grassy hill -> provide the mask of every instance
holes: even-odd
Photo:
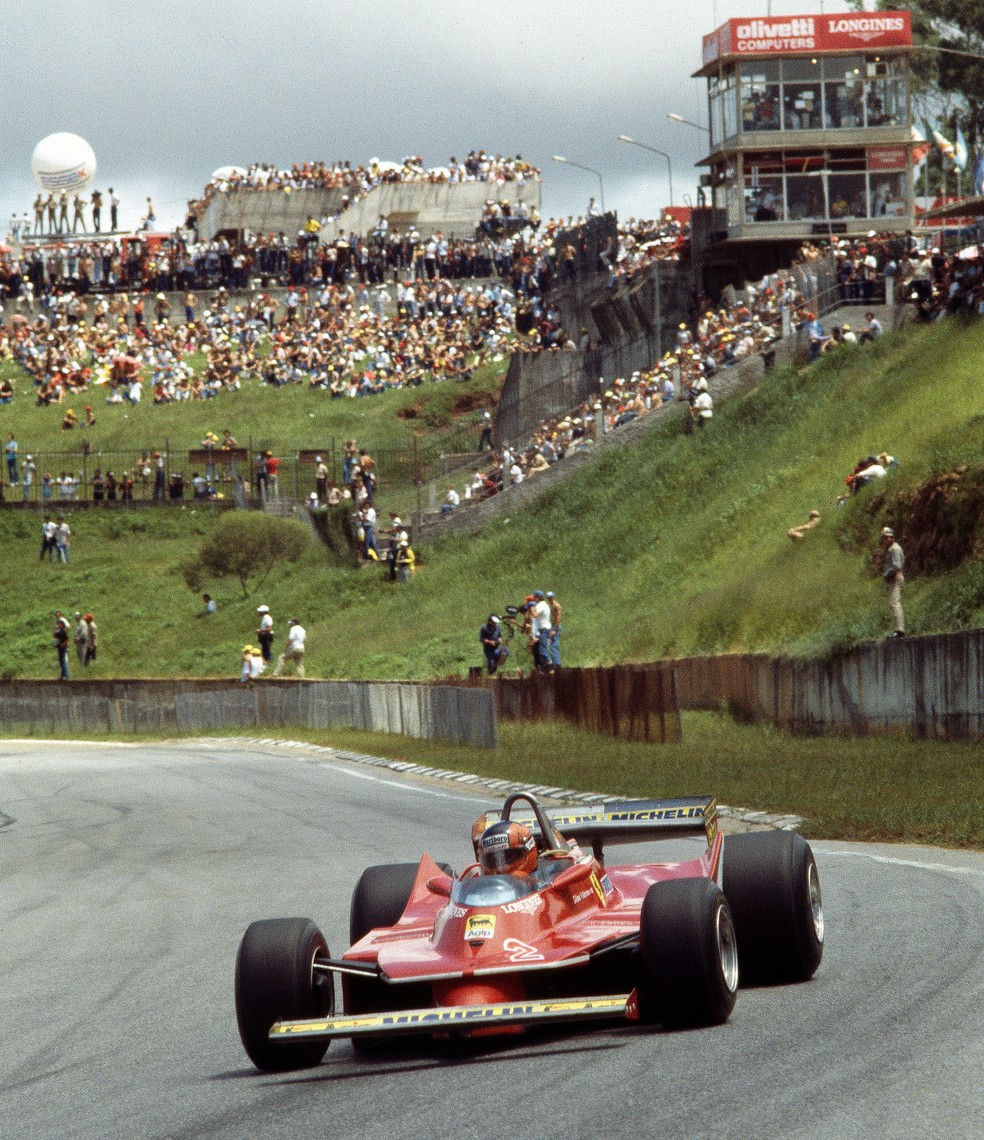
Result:
[[[300,616],[309,631],[309,675],[422,678],[462,671],[481,660],[476,633],[484,617],[538,587],[555,590],[565,607],[564,656],[569,665],[647,660],[661,656],[743,649],[821,654],[889,630],[887,600],[871,558],[880,525],[890,520],[908,549],[928,523],[908,513],[912,490],[932,475],[970,464],[964,484],[980,485],[972,465],[984,463],[984,417],[976,366],[984,347],[984,324],[912,326],[865,349],[844,348],[811,367],[776,369],[756,391],[720,405],[706,430],[684,437],[677,415],[633,447],[612,449],[582,474],[518,515],[502,518],[477,537],[451,536],[420,552],[420,571],[410,587],[389,585],[376,568],[361,571],[332,566],[314,541],[299,565],[271,575],[262,593],[244,599],[233,581],[209,586],[221,609],[212,619],[196,619],[200,601],[184,586],[178,566],[209,529],[213,515],[193,508],[123,514],[84,512],[73,518],[72,566],[38,564],[39,514],[0,513],[9,600],[3,673],[20,676],[54,676],[51,610],[93,609],[100,621],[102,653],[94,675],[233,675],[242,644],[253,637],[256,604],[269,603],[284,633],[287,617]],[[311,413],[325,435],[372,437],[363,427],[335,421],[335,413],[379,417],[378,425],[397,423],[396,409],[413,402],[419,420],[454,416],[427,408],[430,397],[454,401],[465,386],[437,385],[359,401],[331,401],[303,391],[246,392],[195,408],[142,408],[125,430],[104,411],[98,414],[121,443],[153,426],[195,442],[207,428],[257,431],[293,431],[299,437]],[[980,625],[984,617],[984,570],[972,556],[954,566],[910,565],[906,585],[907,625],[914,634]],[[884,449],[901,459],[901,468],[842,507],[833,505],[858,457]],[[39,431],[27,406],[17,403],[0,411],[0,432],[9,418],[24,450]],[[795,546],[785,532],[819,509],[822,523]],[[955,525],[974,528],[974,495]],[[58,409],[36,409],[53,421]]]

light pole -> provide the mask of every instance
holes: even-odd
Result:
[[[596,175],[599,181],[600,197],[600,201],[602,213],[605,213],[605,205],[603,179],[601,172],[595,169],[560,155],[552,155],[553,161],[563,164],[567,164],[592,173]]]
[[[669,205],[673,207],[673,197],[672,166],[670,156],[665,152],[659,149],[640,142],[626,135],[617,135],[618,141],[637,146],[662,156],[667,162],[668,170],[669,192]]]
[[[688,125],[705,133],[710,134],[709,128],[675,113],[668,113],[666,117],[670,120]]]

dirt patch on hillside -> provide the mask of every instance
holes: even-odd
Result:
[[[950,471],[934,475],[915,486],[871,497],[870,510],[882,525],[892,526],[905,552],[906,570],[925,575],[953,570],[967,561],[984,555],[984,463],[971,466],[959,466]],[[872,560],[880,566],[882,558],[879,550]]]
[[[474,411],[486,408],[491,409],[495,407],[495,398],[492,394],[480,392],[464,392],[456,398],[451,407],[451,416],[459,416],[468,414]]]

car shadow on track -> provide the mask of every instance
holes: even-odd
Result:
[[[216,1074],[207,1080],[218,1081],[252,1078],[274,1084],[292,1083],[297,1084],[357,1079],[362,1077],[404,1073],[410,1068],[421,1071],[502,1062],[528,1062],[532,1059],[624,1049],[629,1040],[612,1040],[574,1041],[556,1034],[526,1035],[522,1038],[495,1039],[490,1038],[436,1042],[419,1039],[415,1044],[404,1041],[381,1041],[374,1049],[358,1054],[353,1050],[330,1052],[317,1068],[282,1074],[262,1074],[251,1068]],[[636,1037],[635,1027],[612,1031],[628,1037]]]

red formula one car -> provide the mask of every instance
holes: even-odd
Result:
[[[332,958],[322,934],[310,919],[259,920],[248,927],[237,954],[235,988],[237,1021],[246,1052],[259,1069],[281,1071],[317,1065],[333,1038],[350,1037],[356,1047],[374,1038],[414,1033],[442,1037],[520,1033],[542,1022],[620,1018],[672,1027],[722,1024],[733,1010],[739,984],[808,980],[823,956],[824,922],[818,873],[810,847],[797,833],[773,832],[723,836],[718,832],[715,800],[709,797],[615,802],[548,815],[532,796],[518,792],[474,825],[473,840],[478,861],[458,876],[425,854],[418,864],[369,867],[356,886],[350,910],[351,948],[339,959]],[[707,849],[688,861],[604,866],[603,845],[688,836],[706,837]],[[335,1009],[334,974],[342,975],[344,1012]]]

